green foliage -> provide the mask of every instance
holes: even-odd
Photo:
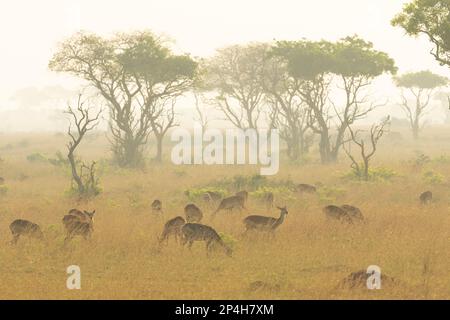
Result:
[[[219,232],[219,235],[222,240],[226,245],[232,249],[234,249],[238,241],[237,240],[237,239],[232,236],[232,235],[221,232]]]
[[[0,185],[0,196],[5,196],[8,192],[8,187],[4,185]]]
[[[368,180],[371,181],[388,181],[395,177],[399,176],[398,175],[395,171],[388,168],[382,167],[376,167],[372,168],[369,168],[368,176]],[[347,173],[342,176],[343,179],[348,180],[358,181],[363,180],[363,176],[360,174],[355,170],[351,170],[351,171]]]
[[[27,161],[34,163],[44,163],[48,161],[48,160],[45,156],[40,153],[34,153],[27,156]]]
[[[67,158],[59,151],[55,153],[55,158],[49,158],[48,161],[51,164],[57,167],[67,167],[69,166],[69,162]]]
[[[252,192],[250,192],[250,195],[255,197],[256,198],[262,199],[267,193],[271,192],[274,196],[276,199],[280,199],[284,201],[290,200],[293,201],[297,198],[294,195],[294,189],[290,187],[280,185],[282,186],[275,186],[271,187],[263,186]]]
[[[206,187],[202,188],[192,188],[185,191],[184,193],[188,198],[188,199],[193,202],[204,199],[203,198],[203,197],[207,191],[220,193],[219,194],[223,197],[225,197],[227,193],[227,191],[223,189],[215,188],[209,188]]]
[[[423,175],[422,178],[425,183],[432,184],[441,184],[443,183],[445,179],[444,176],[431,170],[427,170]]]
[[[395,77],[394,79],[398,87],[411,88],[428,89],[432,89],[444,86],[448,84],[448,78],[432,73],[431,71],[426,70],[424,71],[407,73],[398,77]]]
[[[409,35],[416,36],[420,34],[426,35],[436,48],[431,53],[437,61],[444,65],[450,66],[450,0],[415,0],[404,6],[403,11],[392,20],[392,25],[402,27]]]
[[[319,196],[319,201],[323,203],[330,203],[335,201],[340,197],[344,195],[346,191],[342,188],[334,186],[323,186],[317,189],[317,191]]]

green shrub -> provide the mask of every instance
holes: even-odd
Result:
[[[371,181],[388,181],[397,176],[399,175],[393,170],[388,168],[382,167],[375,167],[373,168],[369,168],[368,176],[368,180]],[[363,180],[363,178],[356,170],[352,170],[340,177],[347,180],[358,181]]]
[[[27,161],[34,163],[44,163],[48,161],[48,160],[45,156],[40,153],[34,153],[27,156]]]
[[[232,249],[234,249],[236,245],[237,241],[233,236],[222,232],[219,232],[219,235],[224,243]]]
[[[424,181],[425,182],[429,184],[439,184],[443,183],[445,179],[444,176],[431,170],[428,171],[427,171],[423,174],[422,178]]]

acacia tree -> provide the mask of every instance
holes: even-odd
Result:
[[[359,161],[355,158],[357,157],[352,154],[350,146],[346,147],[344,146],[344,150],[347,155],[351,161],[351,166],[356,176],[363,180],[368,181],[369,179],[369,167],[371,158],[375,155],[377,148],[378,143],[381,138],[384,134],[389,123],[389,117],[387,117],[378,124],[372,125],[369,131],[368,139],[361,138],[359,135],[359,131],[355,131],[349,126],[350,137],[350,141],[359,148],[361,161]]]
[[[431,53],[438,62],[442,65],[446,65],[450,67],[450,0],[415,0],[410,3],[405,5],[402,12],[395,17],[392,21],[392,25],[402,27],[408,35],[417,36],[421,34],[426,35],[431,42],[433,43],[434,47]]]
[[[93,115],[92,116],[91,107],[84,105],[87,103],[82,99],[82,95],[80,94],[77,100],[77,105],[75,109],[69,104],[66,113],[70,115],[71,119],[68,131],[68,134],[71,139],[67,145],[68,155],[67,155],[71,169],[72,178],[76,185],[76,192],[80,198],[95,196],[99,193],[98,183],[98,179],[96,176],[96,169],[95,171],[96,162],[94,161],[88,164],[75,158],[75,152],[78,147],[87,133],[95,129],[99,122],[101,110]],[[75,132],[73,131],[72,127],[75,127]]]
[[[172,106],[169,102],[182,94],[190,87],[192,80],[195,76],[196,64],[191,58],[185,55],[174,55],[162,39],[154,35],[149,31],[126,34],[117,34],[111,38],[103,38],[94,34],[78,33],[60,44],[58,49],[48,65],[52,71],[65,72],[83,79],[90,85],[95,88],[108,103],[110,116],[109,123],[111,134],[111,141],[114,158],[120,166],[136,167],[143,163],[143,149],[160,116],[167,114],[164,110],[167,105]],[[158,133],[163,134],[168,131],[163,129]],[[156,158],[161,158],[159,153]],[[161,140],[158,135],[157,140]]]
[[[435,89],[445,85],[448,83],[448,79],[439,75],[437,75],[429,71],[419,71],[421,72],[408,73],[395,78],[394,79],[398,87],[402,89],[401,95],[402,97],[401,107],[408,119],[412,132],[413,137],[416,141],[419,137],[419,134],[424,125],[423,117],[425,116],[431,99],[435,92]],[[407,91],[414,99],[414,103],[410,103],[406,94]]]
[[[265,64],[264,75],[262,79],[262,85],[264,89],[265,99],[270,106],[269,117],[270,127],[278,129],[280,136],[287,144],[287,153],[289,158],[294,161],[303,159],[307,153],[312,143],[312,135],[307,133],[310,132],[307,120],[308,118],[307,106],[302,100],[298,93],[301,85],[301,81],[289,74],[286,61],[272,52],[269,52]]]
[[[313,132],[320,136],[319,148],[322,163],[336,162],[339,151],[344,141],[344,135],[349,125],[364,117],[378,105],[369,102],[368,96],[365,90],[376,77],[384,73],[395,73],[396,69],[393,60],[389,58],[387,54],[373,49],[372,43],[365,41],[356,36],[342,39],[336,43],[324,41],[316,42],[307,41],[291,42],[283,42],[278,44],[278,50],[288,61],[288,67],[291,75],[302,81],[298,93],[302,100],[307,104],[309,125]],[[342,106],[338,106],[330,97],[333,82],[337,85],[338,89],[343,90],[345,98]]]
[[[243,129],[252,128],[257,128],[262,112],[262,105],[264,92],[261,86],[261,78],[263,74],[264,62],[267,46],[263,44],[250,44],[245,46],[235,45],[223,48],[218,50],[216,55],[205,62],[205,69],[203,85],[204,89],[217,92],[214,102],[219,108],[225,116],[226,120],[230,121],[235,127]]]

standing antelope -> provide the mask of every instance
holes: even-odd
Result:
[[[182,228],[185,224],[186,222],[184,218],[180,216],[177,217],[172,219],[168,220],[165,225],[161,236],[159,240],[161,245],[161,243],[165,240],[168,244],[169,236],[173,234],[177,242],[182,236]]]
[[[306,193],[308,193],[313,194],[311,193],[316,193],[317,190],[316,187],[313,186],[308,184],[298,184],[296,188],[298,192],[302,193],[300,194]]]
[[[360,209],[354,206],[345,204],[340,207],[350,216],[350,218],[353,220],[363,221],[364,219],[364,218]]]
[[[154,214],[161,215],[163,213],[162,206],[162,202],[160,200],[156,199],[156,201],[155,199],[151,205],[153,215]]]
[[[85,211],[81,211],[77,209],[71,209],[68,214],[69,215],[75,216],[78,217],[81,222],[84,222],[93,223],[93,218],[95,214],[96,210],[95,210],[91,212]]]
[[[245,225],[246,229],[245,233],[252,230],[274,232],[284,221],[285,217],[288,213],[287,208],[285,207],[277,207],[280,211],[280,218],[266,217],[268,216],[253,215],[246,217],[243,221]]]
[[[184,209],[185,216],[188,223],[195,222],[199,222],[202,220],[203,216],[203,214],[201,210],[194,204],[188,204]]]
[[[267,210],[271,210],[273,208],[274,196],[272,192],[267,192],[263,194],[262,201],[265,203],[266,207]]]
[[[227,256],[232,256],[232,249],[225,244],[217,232],[211,227],[201,224],[191,223],[187,223],[182,227],[183,237],[184,235],[182,244],[184,245],[188,242],[188,247],[191,248],[194,241],[205,241],[206,243],[207,257],[209,255],[215,246],[219,246],[224,251]]]
[[[349,223],[353,223],[351,216],[344,209],[334,205],[329,205],[325,207],[324,206],[323,211],[328,219],[333,219]]]
[[[240,191],[235,194],[235,196],[240,197],[243,199],[243,202],[245,205],[248,199],[248,192],[244,190],[242,191]]]
[[[43,238],[43,234],[39,226],[39,225],[36,224],[26,220],[23,220],[19,219],[12,222],[9,227],[13,236],[13,238],[11,242],[12,244],[16,244],[19,239],[20,235],[27,236],[28,236],[42,240]]]
[[[62,222],[65,228],[66,232],[66,236],[64,241],[65,245],[69,241],[75,236],[80,235],[86,240],[91,237],[93,230],[93,225],[92,221],[85,222],[81,220],[78,216],[69,214],[63,217]]]
[[[432,199],[432,192],[430,191],[425,191],[427,192],[423,192],[419,197],[420,202],[422,205],[426,205],[430,203],[431,203]]]
[[[219,205],[215,212],[214,211],[212,217],[216,217],[215,216],[219,211],[223,210],[227,210],[231,212],[234,209],[238,209],[241,213],[242,209],[246,209],[244,203],[245,203],[245,199],[243,197],[239,196],[232,196],[222,200]]]

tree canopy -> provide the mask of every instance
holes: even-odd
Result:
[[[450,67],[450,0],[415,0],[404,6],[403,11],[392,20],[392,25],[402,27],[408,35],[416,36],[422,34],[426,35],[435,46],[431,53],[442,65],[446,65]]]
[[[395,82],[398,87],[408,88],[431,89],[444,86],[448,84],[448,78],[435,74],[428,70],[423,70],[425,71],[413,72],[404,74],[400,76],[394,78]]]

